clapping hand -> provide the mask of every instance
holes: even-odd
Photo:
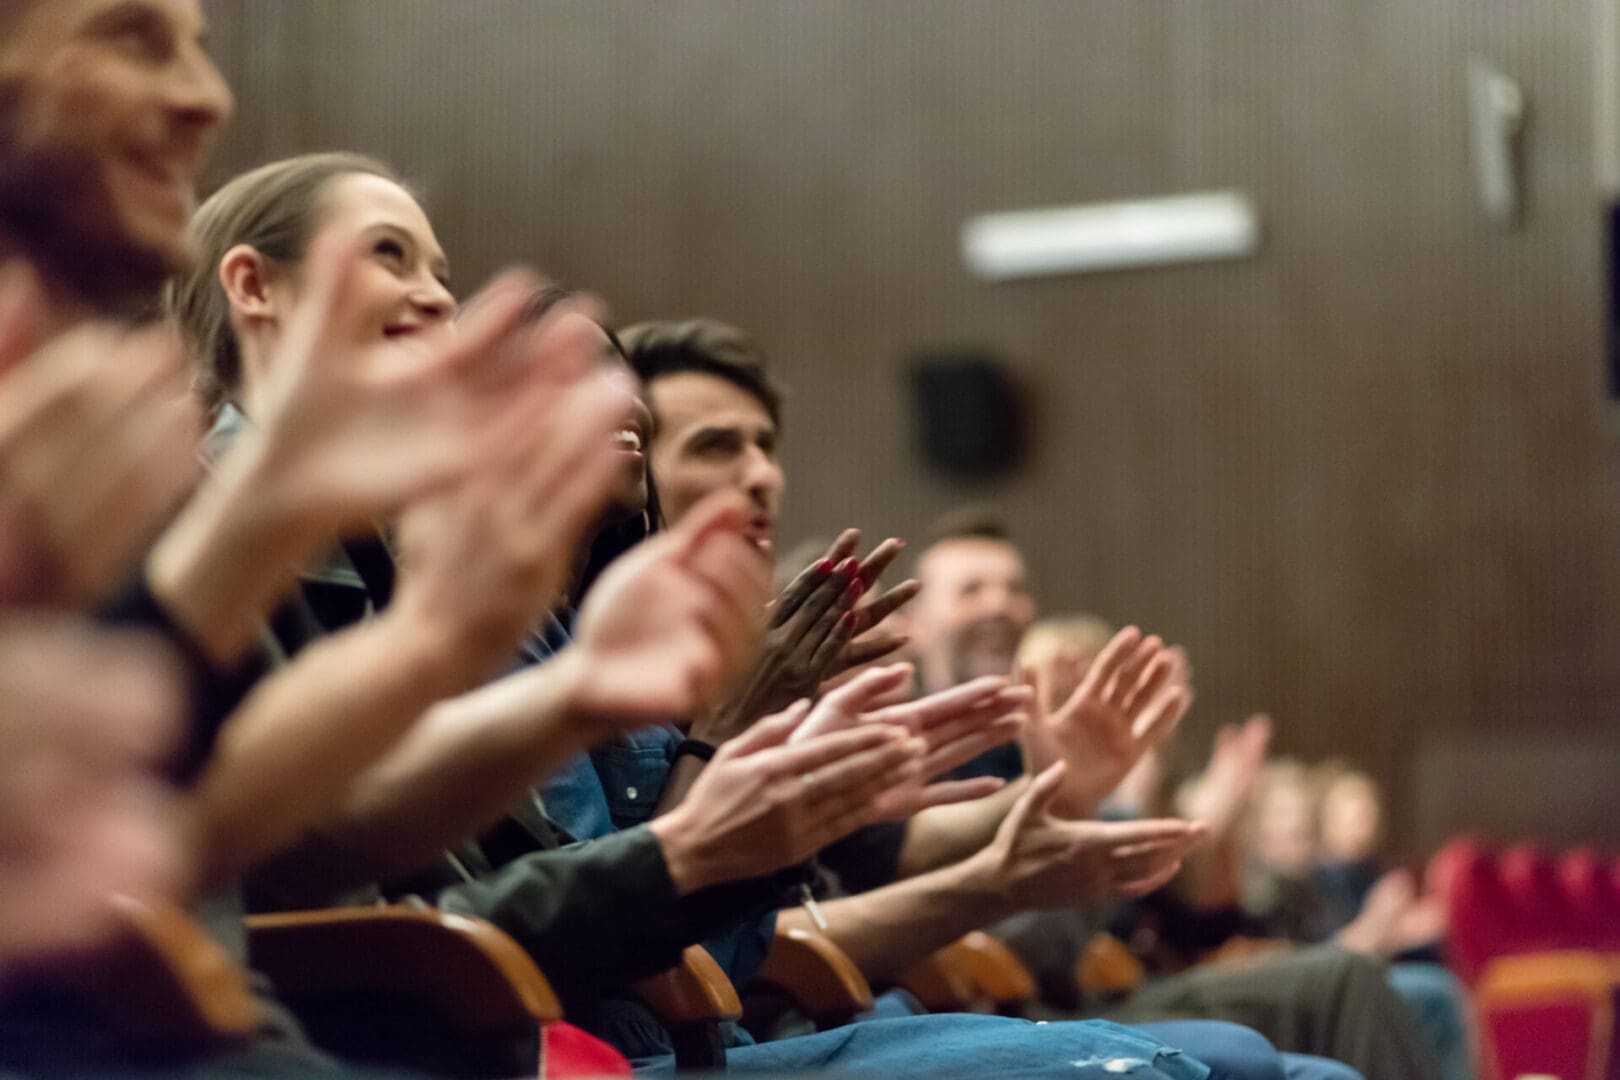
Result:
[[[921,739],[925,748],[919,772],[885,791],[876,810],[879,820],[900,820],[928,807],[986,797],[1003,786],[999,778],[985,777],[956,781],[933,782],[936,778],[992,748],[1015,738],[1024,722],[1031,691],[999,677],[986,677],[917,700],[909,700],[914,675],[908,663],[866,670],[819,700],[794,736],[796,742],[865,725],[891,725]]]
[[[857,664],[869,663],[904,645],[904,637],[875,632],[885,618],[914,596],[920,586],[912,580],[860,604],[904,546],[898,539],[885,540],[864,560],[855,559],[860,533],[846,529],[821,558],[798,574],[769,607],[764,644],[757,663],[737,697],[722,709],[693,722],[693,737],[716,744],[747,728],[759,716],[778,711],[799,698],[815,696],[826,679]]]
[[[1027,770],[1038,774],[1056,761],[1066,764],[1062,788],[1053,806],[1073,818],[1088,818],[1144,754],[1167,739],[1191,704],[1192,696],[1185,662],[1157,636],[1143,637],[1136,627],[1127,627],[1116,633],[1086,670],[1074,691],[1055,705],[1051,686],[1061,673],[1058,659],[1022,673],[1034,689],[1033,713],[1023,735]]]

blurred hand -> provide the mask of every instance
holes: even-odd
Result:
[[[907,582],[861,606],[860,602],[904,547],[898,539],[886,540],[862,562],[854,557],[861,534],[852,528],[839,535],[824,557],[804,569],[770,605],[763,648],[752,673],[735,699],[717,712],[694,720],[692,736],[715,745],[734,736],[762,716],[780,710],[799,698],[814,697],[823,681],[856,663],[864,663],[895,651],[905,639],[876,633],[856,642],[856,635],[873,628],[916,593],[917,583]]]
[[[399,593],[386,615],[416,619],[426,625],[448,628],[479,657],[497,662],[560,597],[589,533],[599,522],[621,465],[610,441],[623,423],[633,403],[628,378],[616,372],[591,372],[558,392],[533,413],[526,435],[486,469],[444,493],[422,500],[403,514],[398,534],[402,571]],[[577,316],[582,343],[601,335],[594,325]],[[468,677],[475,681],[485,673],[472,669]]]
[[[1030,691],[1001,677],[986,677],[919,699],[907,701],[912,689],[913,673],[909,663],[865,670],[818,701],[807,719],[792,736],[794,743],[872,723],[892,725],[922,739],[925,750],[919,773],[885,791],[876,805],[877,820],[902,820],[927,807],[982,798],[1002,788],[1002,780],[991,777],[933,783],[929,782],[993,747],[1016,738],[1024,722]]]
[[[1184,812],[1191,818],[1207,825],[1216,838],[1225,836],[1240,818],[1251,797],[1263,767],[1272,732],[1272,718],[1263,714],[1254,714],[1241,725],[1223,725],[1217,732],[1210,762],[1185,801]]]
[[[44,306],[43,292],[30,274],[15,267],[0,280],[0,464],[0,603],[83,605],[104,595],[117,585],[164,518],[196,480],[198,420],[188,395],[179,345],[170,331],[160,328],[132,331],[108,324],[87,324],[42,342],[35,312]]]
[[[13,618],[0,621],[0,969],[95,944],[118,925],[107,897],[117,893],[148,899],[176,897],[187,877],[175,804],[156,771],[174,745],[185,706],[177,668],[158,645],[133,635],[104,633],[71,622]]]
[[[1049,909],[1104,902],[1145,895],[1167,884],[1180,868],[1182,860],[1207,834],[1201,824],[1172,819],[1114,823],[1069,820],[1053,812],[1063,784],[1065,765],[1058,762],[1039,775],[1007,815],[990,845],[974,857],[988,885],[1024,909]]]
[[[808,703],[800,702],[723,745],[676,808],[652,822],[678,893],[722,882],[760,876],[799,863],[828,844],[876,820],[875,799],[898,779],[918,775],[924,747],[921,742],[888,725],[866,725],[790,743],[790,737],[808,714]]]
[[[520,270],[503,274],[469,305],[455,322],[409,335],[379,338],[374,327],[360,324],[348,300],[364,259],[357,245],[335,236],[319,243],[309,256],[310,283],[267,369],[253,419],[260,434],[256,477],[292,518],[316,522],[324,532],[372,521],[503,460],[507,448],[524,443],[538,417],[550,416],[562,392],[597,364],[600,331],[585,332],[577,315],[596,313],[589,300],[565,300],[532,325],[525,321],[526,304],[539,282]]]
[[[593,587],[581,610],[573,644],[562,654],[581,672],[569,702],[576,714],[602,724],[610,732],[693,714],[720,701],[755,658],[769,583],[769,568],[758,550],[740,535],[749,517],[742,498],[730,492],[713,495],[689,512],[676,528],[647,540],[610,565]]]
[[[1062,813],[1075,818],[1088,818],[1144,754],[1167,739],[1191,704],[1192,696],[1185,663],[1156,636],[1143,639],[1137,627],[1125,627],[1113,637],[1087,669],[1074,691],[1053,709],[1044,706],[1055,698],[1050,688],[1061,672],[1058,659],[1022,673],[1034,688],[1034,708],[1024,735],[1026,768],[1033,775],[1060,761],[1068,767],[1055,807]]]

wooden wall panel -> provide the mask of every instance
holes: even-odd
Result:
[[[219,54],[242,99],[220,172],[296,151],[337,146],[383,153],[422,181],[463,285],[516,258],[607,294],[623,318],[718,314],[758,331],[793,389],[786,458],[793,479],[786,535],[826,534],[847,523],[909,535],[961,499],[995,498],[1025,539],[1046,606],[1141,620],[1190,645],[1201,685],[1194,735],[1262,706],[1280,717],[1282,749],[1365,760],[1395,791],[1407,841],[1427,841],[1468,815],[1468,805],[1425,809],[1422,837],[1409,818],[1426,771],[1526,730],[1615,746],[1620,677],[1616,496],[1603,426],[1599,206],[1593,188],[1587,15],[1583,6],[1442,0],[860,2],[408,0],[234,0],[212,6]],[[1246,262],[988,286],[965,276],[956,251],[959,222],[975,211],[1231,186],[1252,192],[1265,215],[1264,252]],[[981,342],[1008,357],[1036,401],[1031,457],[1021,472],[993,486],[964,486],[926,472],[911,445],[903,361],[919,345]],[[1476,210],[1465,124],[1464,61],[1473,51],[1521,81],[1530,102],[1525,227],[1500,232]],[[1543,826],[1534,797],[1521,797],[1523,829]],[[1448,756],[1426,754],[1424,735],[1443,735]]]

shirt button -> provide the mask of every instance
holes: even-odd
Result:
[[[632,800],[636,799],[639,793],[637,787],[631,786],[626,788],[626,797]]]

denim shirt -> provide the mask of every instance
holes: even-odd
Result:
[[[674,762],[674,753],[683,736],[673,724],[664,723],[625,733],[585,754],[574,757],[541,786],[539,794],[546,816],[576,839],[586,842],[651,820]],[[702,943],[735,984],[741,986],[750,980],[762,964],[776,933],[774,912]],[[529,653],[538,661],[541,653],[553,654],[565,644],[575,619],[573,611],[563,611],[540,636]]]

